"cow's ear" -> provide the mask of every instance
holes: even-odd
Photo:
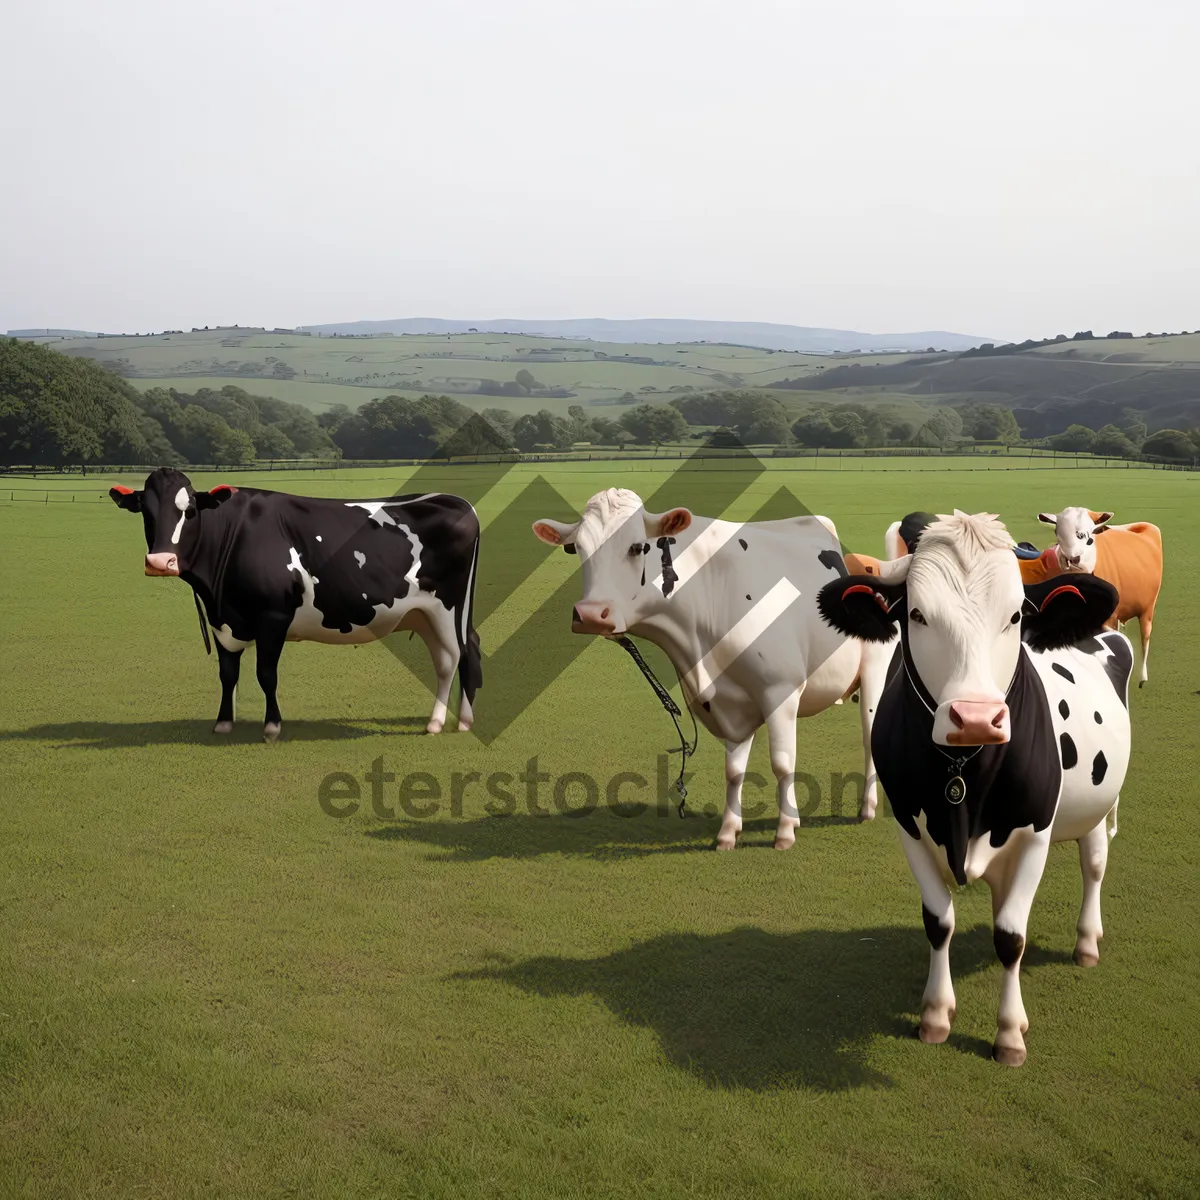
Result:
[[[109,489],[110,498],[121,508],[134,513],[141,511],[141,499],[142,493],[121,485],[115,485]]]
[[[823,619],[841,633],[866,641],[887,642],[895,635],[898,610],[893,607],[904,597],[905,587],[904,583],[885,584],[876,576],[854,575],[839,578],[823,586],[817,595],[817,607]]]
[[[196,493],[196,507],[201,510],[215,508],[229,500],[238,489],[230,485],[222,484],[216,486],[209,491]]]
[[[1117,607],[1118,593],[1110,583],[1093,575],[1072,573],[1025,586],[1026,612],[1022,627],[1023,636],[1033,649],[1041,651],[1061,649],[1098,634]]]
[[[660,514],[645,513],[644,522],[646,536],[652,539],[663,536],[674,536],[683,532],[691,526],[693,514],[687,508],[676,508]]]
[[[573,550],[572,540],[578,528],[578,523],[569,524],[549,519],[543,519],[533,523],[532,529],[537,538],[549,545],[568,547]]]
[[[877,578],[881,577],[881,560],[866,555],[848,552],[843,555],[843,560],[849,575],[867,575]]]
[[[1038,514],[1038,520],[1043,523],[1053,525],[1057,525],[1057,515],[1053,513],[1042,512]]]
[[[1107,525],[1113,519],[1114,513],[1110,512],[1096,512],[1089,510],[1089,515],[1092,520],[1095,527],[1094,532],[1101,532],[1103,527]]]

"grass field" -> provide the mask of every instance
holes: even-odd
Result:
[[[721,345],[621,344],[499,334],[341,338],[217,330],[149,337],[58,340],[49,343],[57,350],[110,362],[125,360],[138,386],[175,386],[183,390],[234,383],[252,391],[293,399],[318,409],[342,402],[354,407],[377,394],[449,392],[481,408],[502,403],[518,412],[547,406],[563,412],[568,403],[606,402],[629,391],[664,397],[674,391],[764,385],[776,380],[816,372],[835,362],[856,362],[856,356],[826,356]],[[523,368],[529,370],[541,385],[571,390],[572,397],[498,397],[475,394],[481,380],[512,382]],[[277,360],[297,372],[291,381],[270,378]],[[905,356],[869,355],[871,362],[894,362]]]
[[[500,334],[416,335],[340,338],[214,330],[205,332],[133,338],[113,337],[48,341],[59,352],[87,355],[101,362],[127,361],[135,387],[172,386],[184,392],[233,383],[251,392],[299,402],[318,411],[340,402],[353,408],[378,395],[446,392],[477,408],[499,406],[521,413],[546,407],[564,414],[569,404],[607,403],[630,391],[658,403],[678,393],[733,387],[760,387],[779,380],[818,373],[833,364],[862,361],[880,365],[901,361],[906,355],[818,355],[699,343],[674,345],[609,343]],[[528,369],[542,386],[571,390],[570,397],[483,395],[476,392],[480,381],[512,382],[521,369]],[[270,377],[277,359],[297,372],[291,380]],[[244,365],[259,373],[244,373]]]
[[[985,887],[959,894],[953,951],[959,1015],[949,1043],[928,1048],[913,1037],[927,959],[918,895],[887,815],[861,827],[824,792],[789,853],[771,852],[772,806],[747,826],[746,845],[731,855],[711,853],[723,791],[720,745],[702,732],[688,817],[560,814],[541,784],[542,815],[489,816],[478,785],[450,812],[452,772],[578,772],[604,783],[625,770],[654,780],[674,730],[621,650],[596,642],[576,656],[565,607],[528,652],[570,665],[498,737],[418,736],[430,705],[416,648],[288,646],[281,664],[282,741],[260,743],[261,697],[247,663],[233,742],[209,735],[218,700],[215,659],[205,659],[187,586],[142,576],[142,525],[107,502],[105,480],[37,482],[71,503],[0,503],[0,600],[4,636],[0,776],[6,820],[0,894],[0,1196],[870,1196],[1196,1196],[1200,1177],[1200,980],[1198,968],[1200,621],[1200,476],[1172,472],[1012,469],[1008,463],[857,462],[770,470],[727,509],[745,519],[786,487],[810,509],[833,516],[846,547],[878,553],[886,524],[911,509],[999,511],[1015,536],[1046,544],[1035,513],[1077,502],[1162,526],[1168,561],[1148,688],[1132,693],[1133,756],[1104,890],[1105,941],[1094,971],[1070,963],[1081,884],[1074,847],[1054,849],[1032,914],[1023,989],[1030,1020],[1028,1065],[1013,1072],[988,1061],[1000,988]],[[476,708],[498,705],[528,664],[505,655],[526,612],[578,573],[578,559],[559,553],[523,563],[489,558],[486,528],[479,578],[486,680]],[[545,467],[511,471],[478,502],[484,524],[569,514],[599,487],[622,483],[650,496],[668,477],[659,463]],[[376,759],[398,776],[428,771],[444,794],[437,814],[406,818],[390,782],[383,797],[398,816],[376,817],[365,782],[358,812],[338,820],[321,810],[320,781],[340,770],[361,780]],[[799,725],[800,767],[817,777],[860,769],[857,708],[847,703]],[[402,491],[403,472],[348,471],[294,476],[294,490],[347,497]],[[711,512],[722,483],[716,474],[666,498]],[[479,474],[448,467],[440,486],[473,495]],[[507,605],[495,600],[514,570],[528,577]],[[750,766],[769,778],[765,745]]]

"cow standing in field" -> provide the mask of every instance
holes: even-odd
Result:
[[[1108,624],[1113,628],[1133,619],[1139,620],[1142,646],[1142,659],[1139,688],[1148,681],[1148,655],[1155,608],[1162,582],[1163,556],[1161,533],[1156,525],[1146,522],[1117,526],[1109,524],[1113,516],[1112,512],[1097,512],[1080,507],[1068,507],[1059,514],[1040,512],[1038,520],[1056,527],[1056,543],[1035,560],[1021,563],[1022,578],[1027,583],[1034,583],[1062,573],[1090,573],[1111,583],[1117,590],[1120,601]]]
[[[613,488],[593,495],[577,522],[541,520],[532,526],[538,539],[580,555],[584,596],[572,609],[573,632],[614,638],[628,633],[654,642],[664,650],[679,673],[685,704],[726,749],[726,804],[717,849],[732,849],[742,828],[741,792],[755,732],[766,723],[780,814],[774,844],[779,850],[791,847],[799,821],[794,796],[797,719],[829,708],[859,686],[866,767],[861,817],[874,815],[876,787],[870,748],[871,722],[885,679],[890,647],[862,646],[823,625],[816,610],[816,595],[823,583],[848,573],[833,525],[826,517],[808,516],[746,524],[695,516],[685,507],[651,515],[636,492]]]
[[[163,467],[149,475],[141,492],[117,485],[109,494],[119,507],[142,515],[146,540],[145,575],[179,577],[189,584],[202,604],[217,647],[222,696],[214,733],[232,733],[241,655],[248,644],[256,643],[256,674],[266,698],[264,737],[273,742],[282,730],[276,695],[278,660],[287,640],[350,644],[370,642],[399,630],[413,630],[428,644],[437,677],[436,699],[427,732],[438,733],[445,724],[452,680],[457,667],[462,690],[458,729],[471,728],[475,693],[482,681],[479,641],[471,621],[480,527],[472,505],[457,496],[435,493],[366,501],[308,498],[250,488],[219,487],[198,493],[184,473]]]
[[[994,516],[957,513],[925,527],[913,554],[881,564],[879,574],[838,579],[825,586],[819,600],[821,612],[837,631],[869,640],[891,639],[899,625],[901,645],[873,726],[874,759],[900,829],[900,839],[921,893],[924,926],[931,946],[930,970],[922,1002],[920,1037],[927,1042],[945,1041],[956,1011],[948,957],[955,914],[948,884],[984,879],[992,891],[995,950],[1005,970],[993,1056],[1009,1066],[1024,1062],[1027,1025],[1018,976],[1031,906],[1052,841],[1077,840],[1085,886],[1074,958],[1082,965],[1096,964],[1101,933],[1100,890],[1109,851],[1104,819],[1116,803],[1128,764],[1131,738],[1126,696],[1133,658],[1130,643],[1120,632],[1102,632],[1118,598],[1112,585],[1091,575],[1071,575],[1023,587],[1010,535]]]

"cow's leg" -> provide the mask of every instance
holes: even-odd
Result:
[[[799,818],[794,792],[796,755],[796,723],[802,687],[792,691],[770,710],[766,721],[770,750],[771,767],[777,781],[779,817],[774,847],[783,850],[788,849],[794,844]]]
[[[754,739],[754,734],[742,742],[726,741],[725,750],[726,801],[722,824],[718,834],[716,848],[720,850],[731,850],[735,848],[736,840],[742,829],[741,796],[745,771]]]
[[[236,691],[240,673],[242,650],[228,651],[218,641],[216,645],[222,694],[218,716],[213,732],[219,734],[227,734],[233,731],[236,714]]]
[[[935,1044],[946,1041],[955,1016],[956,1004],[950,968],[949,949],[955,923],[952,897],[929,847],[919,838],[914,838],[897,826],[903,849],[921,893],[923,924],[930,947],[929,971],[922,999],[919,1035],[922,1041]]]
[[[874,766],[871,742],[873,723],[886,682],[889,663],[894,652],[894,644],[863,642],[860,670],[860,715],[865,762],[865,782],[859,818],[864,821],[874,819],[877,807],[877,777]]]
[[[265,698],[265,710],[263,736],[266,741],[273,742],[280,736],[282,720],[277,701],[277,676],[279,659],[285,642],[287,630],[291,617],[269,618],[261,624],[256,641],[256,676]]]
[[[1143,612],[1139,618],[1142,647],[1142,658],[1139,684],[1141,688],[1148,680],[1148,658],[1153,620],[1153,612]]]
[[[1118,831],[1118,818],[1119,796],[1118,796],[1107,816],[1108,828],[1108,836],[1110,840],[1115,837]]]
[[[473,726],[473,709],[472,704],[464,689],[460,697],[460,704],[457,728],[458,732],[468,732]]]
[[[1098,963],[1099,955],[1098,941],[1103,937],[1100,900],[1101,888],[1106,866],[1108,851],[1108,839],[1105,820],[1078,841],[1080,861],[1083,878],[1083,900],[1077,927],[1077,941],[1074,952],[1075,963],[1082,966],[1093,966]]]
[[[449,697],[455,673],[458,667],[460,655],[454,628],[453,612],[438,608],[426,614],[426,623],[419,631],[429,650],[436,677],[436,687],[435,700],[431,717],[426,727],[426,733],[435,734],[442,730],[447,718]],[[466,719],[470,719],[470,707],[468,702]],[[460,727],[463,719],[460,709]]]
[[[1004,968],[998,1016],[998,1030],[993,1049],[994,1060],[1005,1065],[1018,1066],[1025,1062],[1026,1050],[1023,1035],[1028,1029],[1028,1020],[1021,996],[1019,970],[1025,947],[1029,912],[1043,873],[1049,846],[1049,829],[1040,834],[1024,836],[1024,845],[1014,848],[1014,858],[1000,857],[997,871],[984,874],[992,891],[994,922],[993,939],[998,958]]]

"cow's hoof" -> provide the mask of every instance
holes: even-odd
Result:
[[[1027,1053],[1024,1045],[1014,1046],[1003,1046],[997,1043],[993,1047],[992,1057],[999,1064],[1012,1067],[1022,1066],[1026,1060]]]
[[[1099,959],[1098,949],[1086,947],[1081,944],[1077,944],[1073,955],[1074,961],[1078,966],[1085,967],[1094,967],[1098,965]]]
[[[434,720],[432,720],[427,724],[425,732],[429,734],[435,734],[440,733],[443,727],[443,722]]]
[[[264,741],[270,743],[277,741],[281,733],[281,724],[275,723],[268,723],[264,725],[263,734]]]
[[[860,823],[870,821],[874,819],[876,814],[876,809],[873,807],[860,809],[858,816]]]
[[[234,729],[234,722],[231,720],[218,720],[214,726],[212,733],[217,734],[226,735],[232,733]]]
[[[457,725],[457,731],[461,733],[466,732],[470,732],[472,725],[472,723],[459,721]]]
[[[777,850],[788,850],[794,845],[795,839],[794,835],[785,838],[777,835],[773,844],[773,848]]]
[[[1139,680],[1139,689],[1145,687],[1147,680]]]
[[[737,834],[726,836],[718,836],[715,846],[716,851],[731,851],[735,849],[737,844]]]
[[[919,1028],[918,1035],[921,1041],[926,1044],[942,1044],[948,1039],[951,1027],[949,1023],[939,1021],[923,1019]]]

